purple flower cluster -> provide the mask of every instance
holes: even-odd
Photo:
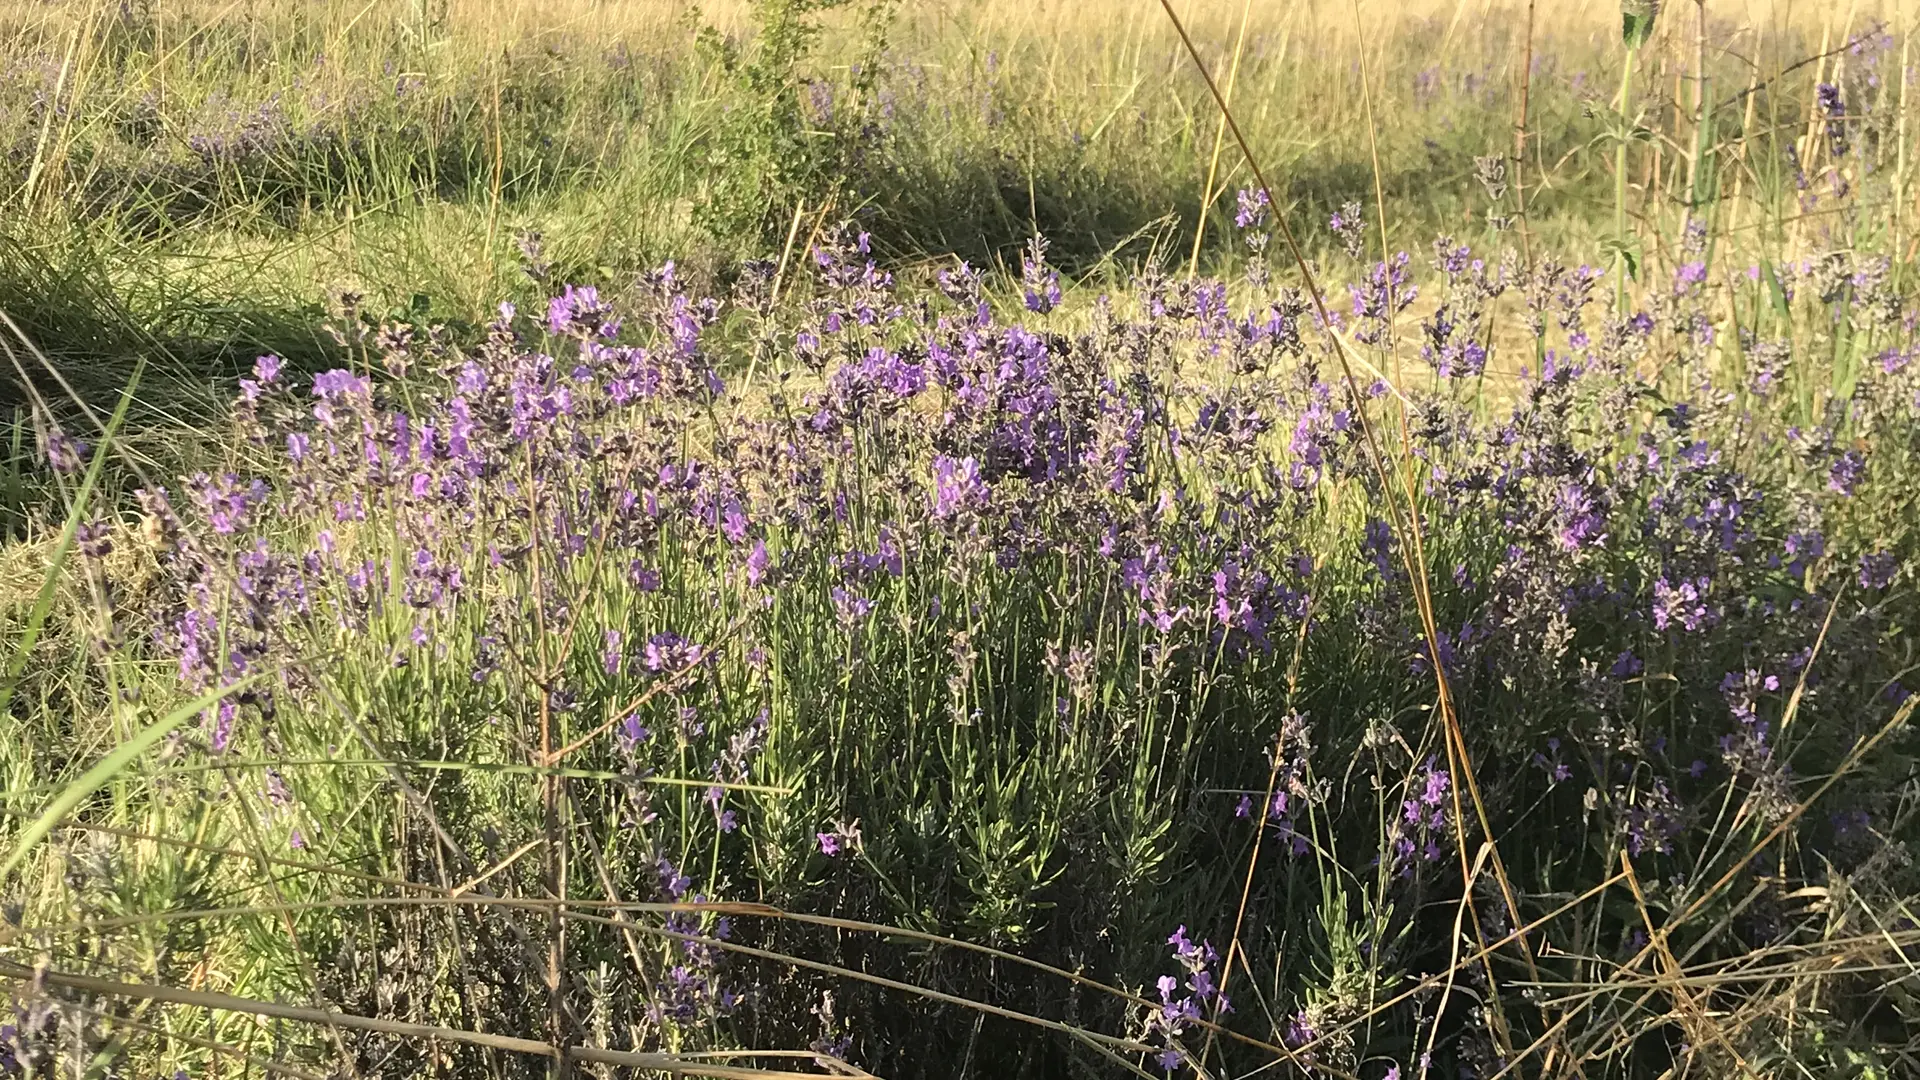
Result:
[[[828,230],[785,307],[745,284],[729,301],[692,294],[670,264],[620,292],[567,287],[532,318],[507,305],[471,345],[385,326],[363,336],[374,360],[302,378],[267,356],[241,384],[233,421],[264,467],[210,471],[141,497],[167,573],[160,649],[191,691],[248,684],[207,712],[184,753],[272,752],[348,705],[397,757],[459,752],[524,760],[542,728],[609,785],[583,803],[625,831],[603,856],[615,886],[655,880],[659,896],[768,895],[802,907],[831,890],[847,916],[962,926],[988,940],[1047,941],[1038,928],[1144,921],[1162,884],[1176,912],[1230,909],[1212,875],[1179,873],[1253,833],[1197,793],[1225,792],[1266,843],[1249,903],[1278,905],[1321,867],[1379,881],[1377,924],[1408,930],[1340,944],[1348,967],[1425,964],[1450,932],[1426,900],[1468,889],[1457,868],[1463,776],[1434,753],[1436,676],[1457,705],[1485,812],[1497,830],[1523,829],[1533,813],[1590,819],[1634,859],[1691,861],[1707,850],[1694,808],[1719,783],[1767,811],[1850,739],[1784,744],[1781,685],[1805,684],[1799,721],[1855,735],[1900,680],[1885,644],[1911,624],[1912,536],[1877,519],[1876,486],[1911,462],[1920,388],[1901,344],[1810,419],[1797,395],[1646,361],[1691,350],[1711,277],[1688,264],[1651,313],[1595,310],[1596,271],[1436,244],[1428,283],[1404,253],[1358,269],[1343,327],[1388,370],[1389,329],[1425,284],[1442,295],[1420,324],[1422,369],[1388,387],[1350,384],[1299,293],[1143,272],[1130,288],[1069,313],[1040,242],[1000,306],[982,275],[958,263],[908,303],[861,234]],[[732,927],[701,911],[673,911],[641,1014],[662,1041],[715,1021],[743,1002],[719,958]],[[1180,931],[1148,1025],[1163,1068],[1194,1064],[1186,1037],[1227,1012],[1217,952]],[[290,839],[337,828],[291,773],[268,800]],[[1537,354],[1501,356],[1495,300],[1521,291]],[[1244,195],[1237,225],[1265,230],[1274,208]],[[1336,1015],[1305,995],[1298,1042]],[[103,557],[111,534],[88,524],[81,546]],[[1146,979],[1120,944],[1101,960]],[[1376,469],[1361,422],[1369,416],[1386,461]],[[451,779],[432,799],[477,798]]]
[[[1361,206],[1357,201],[1348,201],[1329,218],[1329,228],[1342,245],[1350,259],[1361,260],[1365,253],[1365,223]]]
[[[1025,305],[1028,311],[1043,315],[1053,310],[1061,304],[1062,296],[1058,282],[1058,274],[1046,264],[1045,254],[1048,243],[1037,234],[1030,242],[1022,261],[1022,279]]]
[[[1202,1021],[1214,1022],[1232,1011],[1230,1000],[1220,985],[1220,955],[1208,941],[1192,942],[1183,923],[1167,940],[1184,975],[1162,975],[1155,981],[1160,1004],[1148,1013],[1147,1021],[1148,1037],[1163,1047],[1156,1055],[1156,1063],[1166,1072],[1173,1073],[1190,1064],[1197,1066],[1191,1052],[1180,1041],[1180,1036]]]
[[[1850,142],[1847,131],[1847,113],[1840,88],[1835,84],[1822,82],[1816,88],[1816,108],[1823,118],[1829,153],[1835,159],[1845,157],[1850,149]]]
[[[724,954],[721,945],[733,937],[730,918],[694,911],[675,911],[666,916],[663,929],[670,938],[670,961],[648,1009],[648,1018],[654,1025],[680,1025],[711,1024],[714,1019],[727,1016],[740,1006],[746,996],[723,979],[721,971]],[[662,899],[670,903],[706,903],[706,897],[690,893],[692,881],[663,857],[656,862],[655,874]]]
[[[1393,872],[1403,878],[1412,877],[1421,864],[1436,864],[1452,846],[1453,838],[1451,834],[1453,817],[1450,772],[1439,767],[1433,757],[1429,757],[1408,781],[1408,796],[1402,800],[1399,815],[1391,831],[1389,862]]]

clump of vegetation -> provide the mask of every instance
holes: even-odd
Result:
[[[25,396],[7,489],[28,502],[0,573],[21,599],[8,606],[6,924],[0,971],[17,985],[1,1063],[20,1072],[87,1068],[445,1073],[1322,1076],[1768,1074],[1896,1076],[1912,1055],[1914,731],[1920,369],[1900,217],[1908,182],[1892,37],[1853,30],[1818,51],[1804,102],[1752,79],[1745,95],[1589,98],[1595,134],[1576,159],[1594,182],[1558,188],[1548,140],[1506,127],[1461,166],[1430,242],[1370,152],[1365,186],[1267,190],[1189,141],[1214,255],[1160,235],[1132,262],[1087,263],[1071,236],[1046,236],[1035,167],[1005,268],[922,249],[895,217],[945,176],[910,140],[940,130],[936,95],[903,104],[913,60],[874,49],[857,75],[861,144],[811,94],[832,76],[817,4],[766,3],[752,42],[707,32],[706,73],[740,109],[691,142],[720,173],[687,188],[687,223],[735,249],[696,269],[667,260],[629,272],[579,262],[565,233],[510,220],[538,199],[577,199],[593,185],[511,188],[498,103],[493,160],[469,184],[503,250],[488,312],[456,320],[436,300],[334,293],[309,357],[253,356],[194,441],[161,454],[136,406],[151,358],[107,410],[53,393],[62,362],[8,329]],[[561,118],[586,80],[563,62],[526,79]],[[1658,23],[1641,11],[1614,56],[1658,73]],[[1494,116],[1511,99],[1464,80],[1442,119]],[[1053,186],[1060,214],[1122,214],[1092,187]],[[1441,68],[1408,88],[1426,102],[1456,80]],[[1367,55],[1357,115],[1379,107]]]
[[[863,115],[876,85],[893,5],[885,0],[871,0],[863,7],[864,53],[843,82],[802,73],[801,67],[818,43],[820,12],[848,5],[848,0],[763,0],[753,8],[755,31],[744,48],[711,26],[703,26],[696,39],[702,51],[732,85],[737,95],[719,122],[708,156],[710,180],[695,206],[694,221],[715,236],[743,239],[753,246],[780,243],[781,210],[791,205],[795,217],[803,216],[808,200],[822,210],[842,195],[860,167],[863,147],[876,132]]]

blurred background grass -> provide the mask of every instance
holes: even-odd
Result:
[[[1245,169],[1220,140],[1216,112],[1156,4],[1117,0],[811,5],[413,0],[138,0],[56,3],[0,4],[0,304],[97,399],[118,389],[135,354],[161,359],[147,396],[159,416],[185,408],[263,349],[315,359],[329,347],[312,329],[330,296],[347,289],[375,310],[470,328],[504,295],[532,299],[546,284],[527,277],[518,239],[537,232],[550,280],[618,282],[668,255],[699,276],[725,276],[733,262],[837,216],[856,216],[896,265],[950,252],[998,266],[1037,228],[1071,276],[1101,279],[1155,257],[1215,264]],[[1573,245],[1612,204],[1606,154],[1577,152],[1605,137],[1621,54],[1618,15],[1610,6],[1541,4],[1528,57],[1525,6],[1505,1],[1353,5],[1187,0],[1178,6],[1302,221],[1318,220],[1350,198],[1373,204],[1369,106],[1394,243],[1418,249],[1437,231],[1478,239],[1489,231],[1473,160],[1511,151],[1522,71],[1529,84],[1530,228]],[[1896,13],[1850,5],[1715,4],[1706,13],[1716,100]],[[1661,23],[1640,80],[1652,140],[1632,179],[1641,211],[1659,213],[1686,146],[1696,14],[1690,5]],[[1782,118],[1746,114],[1729,142]],[[1809,97],[1811,68],[1779,84]]]

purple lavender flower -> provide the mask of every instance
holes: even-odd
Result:
[[[1284,1043],[1290,1048],[1299,1048],[1313,1041],[1317,1034],[1315,1026],[1310,1019],[1306,1010],[1302,1009],[1289,1016],[1282,1038]]]
[[[1827,479],[1827,488],[1844,497],[1851,497],[1864,474],[1866,465],[1864,456],[1859,450],[1849,449],[1831,464]]]
[[[1418,286],[1410,283],[1408,253],[1396,252],[1391,259],[1373,264],[1364,283],[1348,285],[1352,302],[1351,313],[1360,324],[1355,328],[1354,337],[1361,342],[1370,344],[1383,340],[1393,318],[1412,304],[1420,294]]]
[[[1663,575],[1654,582],[1652,617],[1656,629],[1664,630],[1677,621],[1687,632],[1696,632],[1716,622],[1718,617],[1708,602],[1711,581],[1706,577],[1682,578],[1675,582]]]
[[[1348,201],[1329,218],[1329,228],[1340,241],[1349,257],[1357,261],[1365,256],[1365,224],[1361,204],[1356,201]]]
[[[657,673],[680,670],[693,667],[708,660],[711,654],[703,647],[688,641],[677,634],[669,632],[652,636],[645,645],[641,664],[650,672]]]
[[[1571,776],[1571,769],[1560,757],[1561,744],[1559,739],[1550,737],[1547,741],[1547,749],[1545,753],[1536,752],[1533,756],[1534,764],[1547,773],[1550,785],[1566,782]]]
[[[1232,1011],[1231,1001],[1221,991],[1215,970],[1220,961],[1218,952],[1206,941],[1195,944],[1188,936],[1183,924],[1168,939],[1175,959],[1186,973],[1184,984],[1177,976],[1163,975],[1156,982],[1161,1005],[1147,1014],[1149,1035],[1164,1047],[1156,1059],[1170,1071],[1189,1059],[1177,1040],[1190,1027],[1209,1015],[1217,1017]],[[1180,994],[1183,987],[1188,993]]]
[[[1236,228],[1243,230],[1262,229],[1266,224],[1271,207],[1265,190],[1260,188],[1240,189],[1236,198],[1237,208],[1234,223]]]
[[[617,324],[605,318],[611,313],[611,306],[603,301],[594,287],[567,285],[560,296],[552,297],[549,302],[546,323],[548,331],[555,336],[570,336],[585,339],[595,337],[612,338],[617,331]]]
[[[829,830],[816,832],[816,843],[819,850],[830,858],[835,857],[845,852],[859,852],[864,845],[858,818],[851,822],[836,821]]]
[[[215,534],[231,535],[242,530],[248,525],[250,512],[266,500],[267,490],[263,481],[256,479],[243,483],[238,476],[228,472],[214,479],[203,472],[189,481],[189,493],[205,515]]]
[[[1058,274],[1046,265],[1045,254],[1048,245],[1044,238],[1036,235],[1029,242],[1022,263],[1022,276],[1025,306],[1031,312],[1044,315],[1059,306],[1062,300],[1062,294],[1058,284]]]
[[[661,858],[655,862],[655,875],[660,890],[670,902],[677,902],[683,899],[693,886],[692,879],[680,871],[668,860]]]
[[[1471,328],[1462,326],[1457,320],[1459,313],[1452,305],[1442,304],[1420,324],[1425,341],[1421,354],[1423,359],[1432,366],[1441,377],[1453,379],[1477,377],[1484,372],[1488,351],[1472,336]]]
[[[985,507],[990,499],[990,489],[982,478],[978,462],[971,456],[958,459],[939,454],[933,461],[934,486],[932,516],[937,520],[946,520],[967,512],[976,511]]]
[[[224,754],[230,746],[233,733],[233,728],[237,713],[237,706],[231,698],[222,700],[217,707],[215,724],[210,743],[212,751],[216,754]]]
[[[640,720],[638,716],[630,714],[622,719],[615,729],[619,742],[629,751],[650,738],[651,732]]]
[[[941,293],[951,300],[969,310],[981,307],[984,303],[984,290],[983,275],[963,259],[954,268],[942,268],[936,275],[936,284]]]
[[[1370,519],[1365,526],[1365,534],[1361,548],[1363,554],[1368,558],[1383,580],[1392,580],[1394,576],[1394,565],[1392,557],[1396,544],[1392,531],[1386,522],[1378,519]]]
[[[356,375],[347,370],[335,368],[315,376],[312,388],[313,395],[329,403],[368,395],[371,391],[371,383],[368,378]]]
[[[1840,88],[1833,83],[1820,83],[1816,88],[1816,108],[1820,115],[1826,118],[1825,131],[1831,156],[1836,159],[1846,156],[1850,148],[1846,123],[1846,110]]]
[[[1617,801],[1626,807],[1621,826],[1626,836],[1628,853],[1636,858],[1650,851],[1670,855],[1673,850],[1673,842],[1682,832],[1685,820],[1685,808],[1674,795],[1665,780],[1656,778],[1651,784],[1631,791],[1616,792]]]
[[[1606,517],[1603,505],[1597,500],[1590,476],[1581,481],[1566,480],[1561,486],[1555,502],[1557,524],[1555,537],[1561,550],[1568,553],[1578,552],[1584,548],[1603,544],[1606,539]]]
[[[272,354],[263,354],[257,358],[253,370],[254,378],[240,380],[242,400],[249,406],[257,402],[268,390],[277,386],[283,367],[283,361],[279,356]]]
[[[1860,556],[1857,567],[1857,576],[1860,587],[1872,591],[1884,590],[1890,586],[1896,577],[1898,566],[1896,558],[1891,552],[1885,550]]]
[[[94,518],[78,525],[75,532],[75,542],[84,557],[97,562],[106,558],[113,551],[113,545],[110,526],[107,522]]]
[[[1788,558],[1787,569],[1790,576],[1797,580],[1804,579],[1807,569],[1825,554],[1826,544],[1824,537],[1817,529],[1789,534],[1784,543],[1784,551]]]
[[[764,580],[769,564],[769,556],[764,540],[756,539],[745,561],[746,576],[750,586],[758,586]]]
[[[831,599],[837,618],[844,627],[851,628],[864,622],[874,609],[874,602],[870,599],[856,594],[839,586],[831,588]]]
[[[42,434],[40,446],[42,457],[55,473],[66,475],[76,474],[89,458],[89,449],[86,443],[67,435],[55,425]]]

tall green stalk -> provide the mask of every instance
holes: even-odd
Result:
[[[1619,97],[1619,135],[1615,153],[1615,257],[1616,309],[1624,312],[1627,300],[1627,279],[1630,272],[1630,258],[1627,247],[1627,159],[1630,128],[1628,105],[1636,49],[1629,47],[1626,52]]]
[[[1627,152],[1632,133],[1631,115],[1629,111],[1633,69],[1637,52],[1650,36],[1659,5],[1653,0],[1622,0],[1622,38],[1625,50],[1618,110],[1618,142],[1615,153],[1615,235],[1616,309],[1624,312],[1627,300],[1627,277],[1637,274],[1637,264],[1628,241],[1626,208],[1627,188]]]

